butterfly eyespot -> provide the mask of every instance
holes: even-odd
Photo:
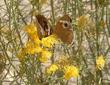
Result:
[[[67,28],[68,27],[68,23],[66,22],[64,22],[63,25],[64,28]]]
[[[69,25],[66,23],[64,23],[64,26],[67,27]]]

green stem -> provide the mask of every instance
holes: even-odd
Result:
[[[50,1],[51,5],[52,17],[52,26],[56,25],[55,24],[55,18],[54,5],[54,1],[52,0]]]

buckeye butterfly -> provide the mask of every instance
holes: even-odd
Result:
[[[61,41],[69,45],[70,44],[72,43],[73,39],[72,23],[72,22],[71,18],[67,15],[65,15],[61,17],[60,17],[55,26],[53,30],[51,26],[50,26],[48,21],[46,17],[42,15],[38,14],[40,15],[36,15],[36,22],[38,33],[39,38],[42,39],[42,37],[46,37],[52,34],[55,34],[59,39],[60,37]]]

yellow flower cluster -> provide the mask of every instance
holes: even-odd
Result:
[[[42,44],[42,46],[47,47],[51,48],[49,47],[51,47],[56,43],[58,43],[58,40],[56,36],[55,35],[51,35],[47,37],[43,38],[41,39],[43,40],[40,40],[38,34],[36,26],[33,24],[29,24],[31,25],[27,25],[25,29],[25,30],[32,41],[33,41],[38,44]]]
[[[23,48],[25,50],[20,50],[24,52],[21,53],[23,54],[22,57],[23,59],[24,54],[28,54],[31,55],[35,54],[39,54],[40,57],[39,58],[40,61],[44,63],[45,62],[49,59],[51,59],[49,58],[53,55],[52,54],[49,50],[48,52],[47,46],[48,48],[52,48],[52,47],[55,43],[59,43],[57,42],[57,38],[53,35],[47,36],[49,37],[42,38],[42,40],[40,40],[38,34],[36,26],[32,23],[33,24],[30,24],[25,27],[25,31],[27,34],[30,40],[27,42],[26,43]],[[21,54],[19,57],[20,59]]]
[[[58,66],[56,64],[52,64],[48,69],[47,67],[47,73],[50,74],[51,74],[57,71],[58,70]]]
[[[41,57],[40,55],[39,60],[43,63],[44,63],[49,59],[51,58],[52,54],[53,53],[44,49],[41,51]]]
[[[26,44],[24,46],[19,52],[17,57],[18,57],[21,62],[25,57],[26,54],[33,55],[37,53],[38,53],[42,52],[42,48],[34,43],[30,41],[26,42]]]
[[[79,76],[79,69],[78,71],[77,67],[73,66],[68,66],[70,65],[66,66],[65,66],[63,70],[64,70],[64,77],[67,81],[68,80],[73,77],[76,78]],[[47,68],[47,74],[51,74],[56,72],[59,68],[58,65],[54,64],[51,65],[51,66]]]
[[[25,31],[29,34],[33,34],[37,32],[37,29],[35,25],[33,24],[35,23],[31,23],[31,24],[25,26]]]
[[[90,18],[90,15],[88,14],[84,15],[83,15],[77,18],[77,24],[79,28],[83,28],[87,26],[89,24],[90,20],[89,16]]]
[[[38,43],[38,45],[41,41],[39,39],[36,26],[32,23],[33,24],[30,24],[25,27],[25,31],[28,35],[30,39],[36,43]]]
[[[105,62],[104,57],[105,56],[101,55],[97,57],[96,61],[96,65],[97,69],[102,70],[104,68]]]
[[[68,80],[68,79],[73,78],[71,77],[77,78],[79,74],[79,69],[78,71],[77,67],[73,66],[66,66],[64,69],[64,74],[65,72],[64,77],[64,78]]]
[[[78,68],[73,65],[68,64],[67,60],[66,62],[65,59],[69,59],[64,57],[66,56],[61,56],[64,58],[60,58],[64,60],[59,61],[55,64],[50,65],[50,67],[48,67],[46,72],[48,73],[46,74],[51,74],[56,72],[57,71],[62,72],[65,74],[63,75],[61,76],[66,79],[67,80],[68,80],[73,77],[76,78],[79,76],[79,72]],[[62,65],[61,66],[61,64],[62,64]]]
[[[26,53],[31,55],[32,54],[38,53],[42,51],[42,48],[39,46],[30,41],[28,42],[27,42],[25,46],[24,45],[25,51]]]
[[[49,59],[51,58],[52,54],[53,53],[49,51],[45,49],[44,49],[41,47],[30,41],[26,43],[26,44],[22,49],[19,54],[21,54],[17,57],[21,60],[24,58],[22,57],[26,55],[24,54],[34,55],[35,54],[39,54],[39,58],[40,62],[44,63]]]
[[[49,36],[41,39],[43,40],[41,41],[43,45],[43,46],[51,48],[53,45],[58,43],[57,39],[55,35],[51,35]]]

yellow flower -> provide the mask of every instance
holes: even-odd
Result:
[[[38,36],[37,34],[33,34],[29,36],[31,40],[35,45],[36,46],[40,46],[41,45],[41,41]]]
[[[91,15],[87,14],[85,15],[83,15],[77,18],[77,24],[79,28],[83,28],[87,26],[89,22],[89,16]]]
[[[53,64],[48,68],[47,69],[47,73],[50,74],[51,74],[58,70],[58,66],[54,64]]]
[[[42,48],[38,45],[34,45],[35,53],[39,53],[42,52]]]
[[[36,42],[40,41],[37,31],[37,28],[36,27],[33,23],[28,25],[25,27],[25,30],[29,37],[32,41]]]
[[[32,34],[28,34],[29,38],[34,42],[40,42],[40,40],[37,33],[38,32]]]
[[[31,54],[33,54],[38,53],[42,51],[42,48],[40,46],[36,45],[32,42],[28,41],[30,42],[27,42],[25,46],[26,52],[26,53]]]
[[[77,78],[79,74],[79,70],[74,66],[67,66],[63,69],[65,70],[64,74],[65,72],[64,77],[64,78],[68,80],[69,79],[72,77]]]
[[[42,37],[42,42],[43,46],[51,48],[55,43],[58,43],[57,37],[54,35],[50,35],[50,36],[43,38]]]
[[[43,49],[41,53],[41,55],[39,59],[42,63],[45,63],[49,58],[50,60],[50,58],[52,55],[52,53],[44,49]]]
[[[104,67],[105,63],[104,56],[102,55],[100,56],[98,56],[96,60],[96,67],[100,70],[102,70]]]
[[[25,30],[28,34],[32,34],[37,33],[37,29],[35,25],[32,23],[30,24],[26,26],[25,25]]]

